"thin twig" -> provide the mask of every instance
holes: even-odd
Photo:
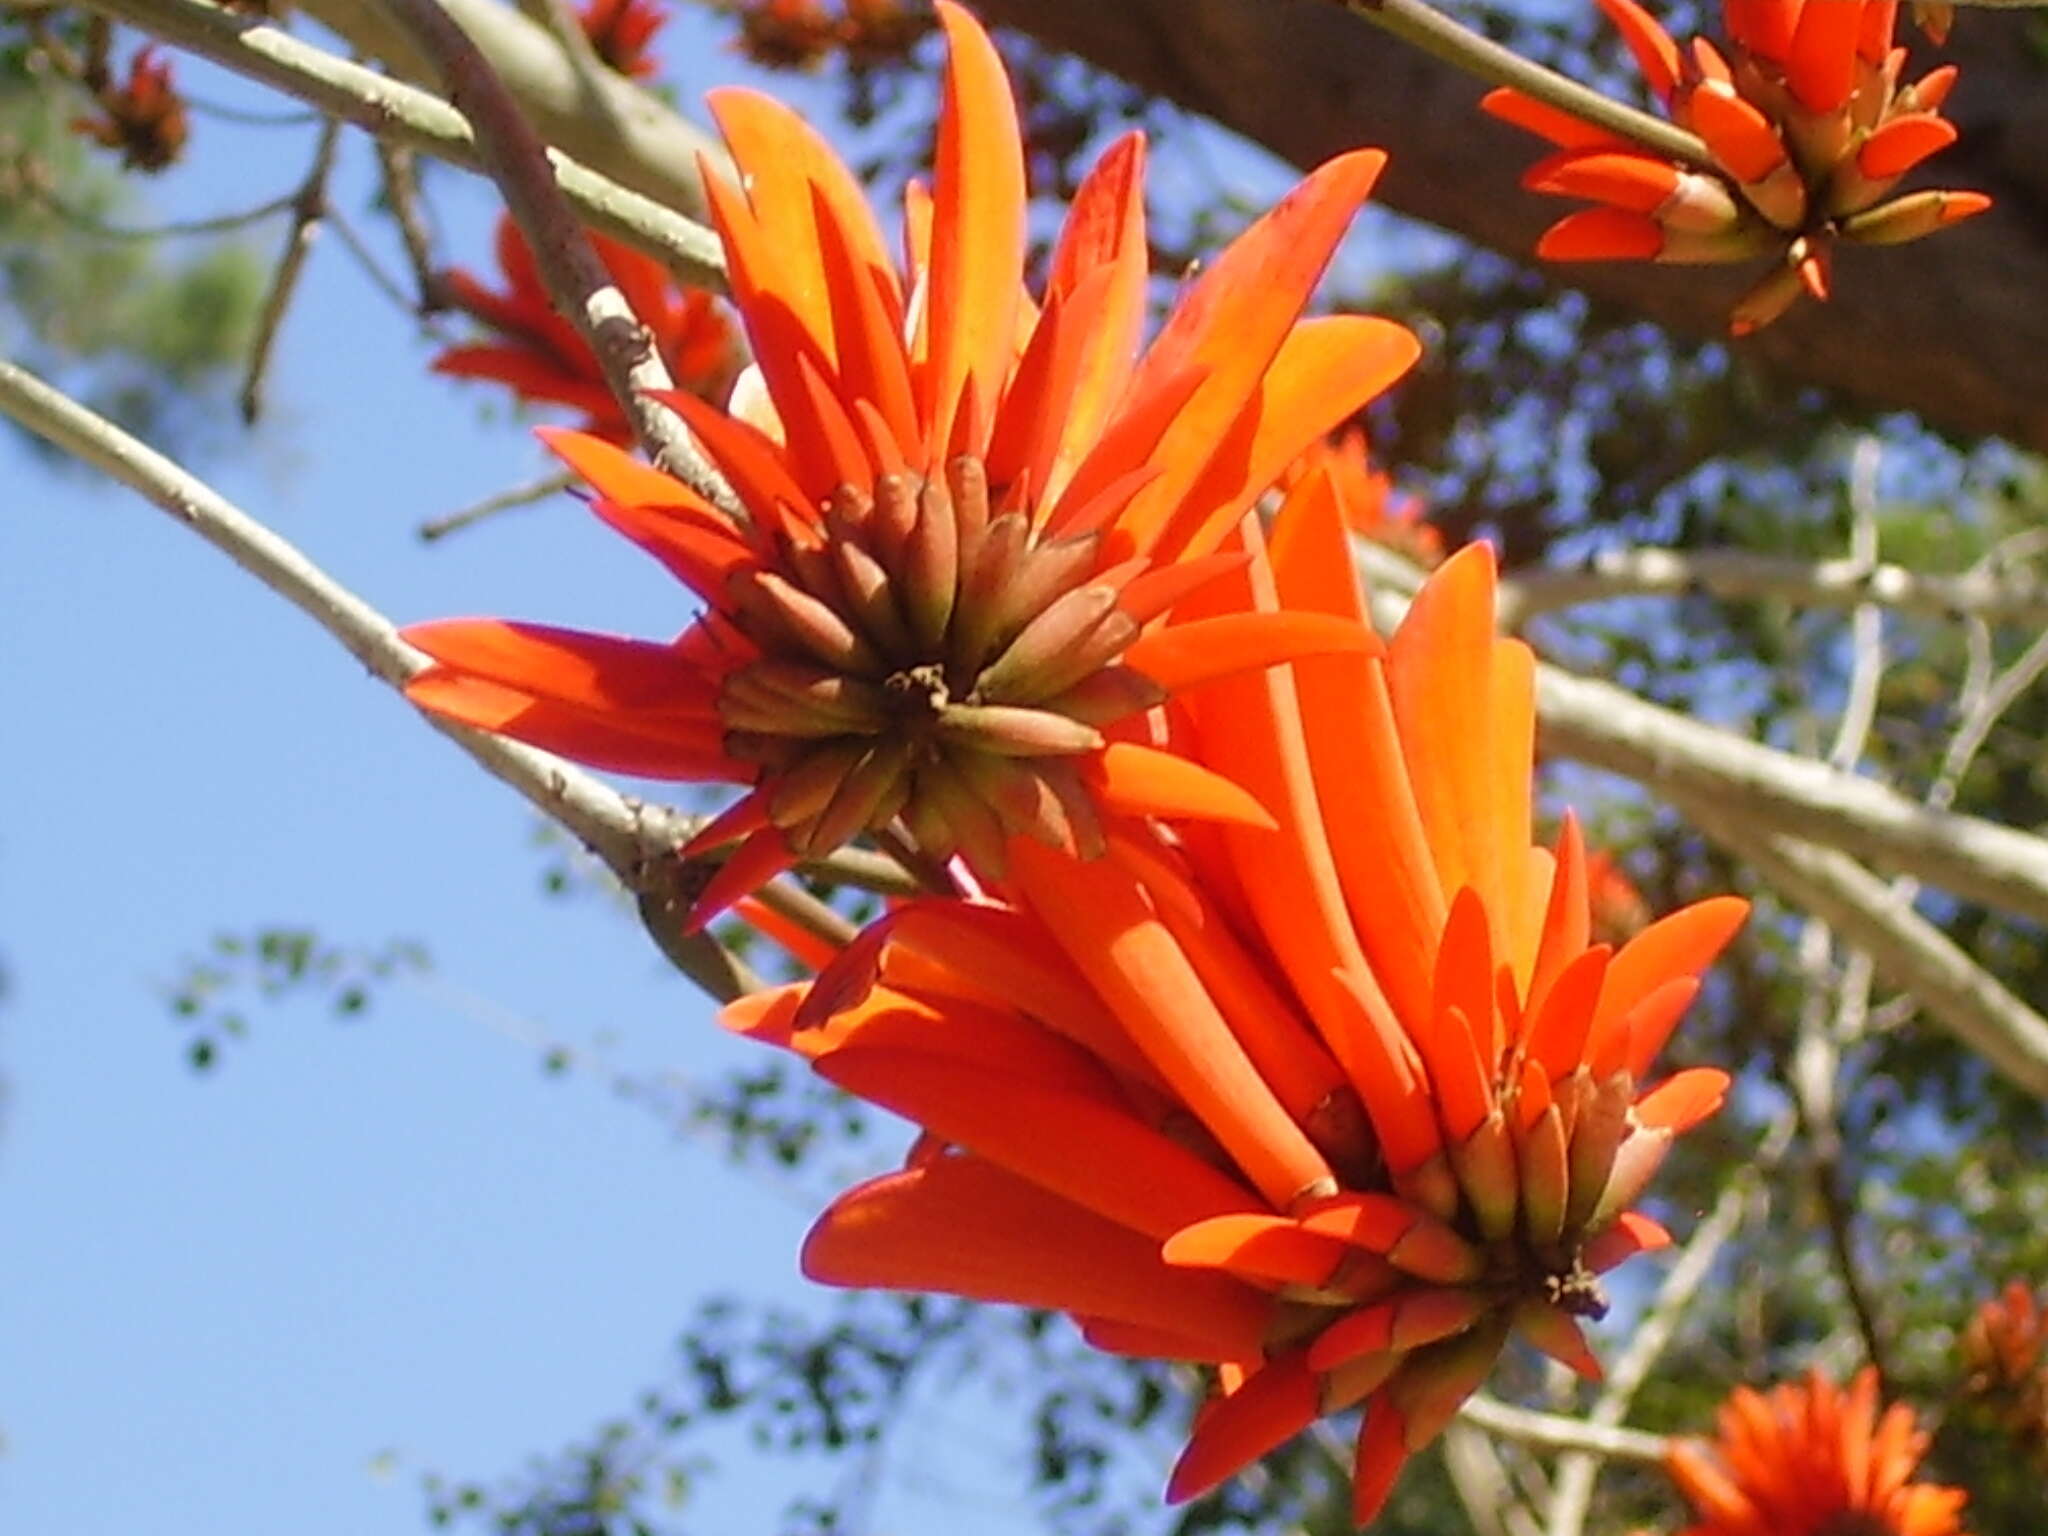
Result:
[[[1515,1406],[1481,1393],[1468,1398],[1458,1411],[1461,1418],[1496,1435],[1543,1451],[1586,1451],[1611,1459],[1643,1463],[1662,1462],[1668,1443],[1667,1437],[1614,1426],[1594,1425],[1582,1420]]]
[[[596,254],[587,233],[563,197],[546,148],[479,49],[433,0],[383,0],[383,5],[438,68],[452,101],[469,121],[485,165],[534,256],[536,267],[559,311],[579,329],[645,450],[658,464],[736,518],[745,516],[732,490],[691,439],[678,416],[651,396],[674,386],[657,346]]]
[[[426,222],[425,206],[419,192],[416,159],[412,152],[375,137],[374,142],[380,170],[385,201],[397,228],[413,274],[418,294],[418,311],[425,315],[439,305],[436,293],[438,264],[433,255],[433,239]]]
[[[279,331],[328,208],[327,188],[337,153],[341,123],[331,120],[322,123],[310,169],[292,200],[293,219],[259,315],[251,345],[249,361],[238,404],[245,423],[254,424],[261,414],[263,387]]]
[[[210,236],[238,232],[293,210],[297,194],[287,194],[242,211],[142,226],[112,225],[65,201],[33,162],[24,157],[16,161],[17,175],[12,182],[37,204],[48,209],[67,224],[94,238],[123,241],[148,242],[169,238]]]
[[[415,301],[388,270],[355,226],[338,208],[329,207],[325,221],[375,288],[401,310],[414,319],[426,334],[438,340],[447,338],[447,328],[423,313]]]
[[[573,473],[557,471],[501,491],[463,508],[423,523],[416,530],[421,541],[430,543],[508,511],[529,506],[563,491],[579,482]]]
[[[199,0],[83,0],[87,9],[127,22],[239,74],[260,81],[377,136],[479,172],[484,162],[465,119],[445,101],[296,39],[278,27],[240,17]],[[588,225],[663,260],[680,280],[721,293],[726,289],[724,264],[717,237],[707,229],[557,151],[550,151],[562,191]]]
[[[1668,121],[1631,107],[1533,61],[1470,29],[1421,0],[1337,0],[1345,9],[1406,42],[1472,76],[1494,85],[1511,87],[1593,125],[1610,130],[1650,150],[1682,163],[1705,166],[1712,163],[1702,140]]]

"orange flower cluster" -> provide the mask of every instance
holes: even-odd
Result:
[[[668,16],[660,0],[585,0],[576,15],[597,56],[610,68],[633,79],[643,79],[654,75],[659,67],[650,50],[654,36],[667,22]]]
[[[1886,200],[1900,178],[1958,136],[1939,111],[1957,76],[1951,65],[1902,86],[1905,49],[1893,45],[1897,0],[1723,0],[1730,54],[1701,37],[1684,50],[1635,0],[1599,0],[1671,118],[1706,143],[1711,166],[1677,164],[1515,90],[1496,90],[1482,103],[1489,112],[1550,140],[1559,150],[1526,173],[1529,188],[1603,205],[1564,217],[1539,242],[1538,255],[1560,261],[1643,259],[1672,263],[1736,262],[1773,255],[1775,266],[1736,306],[1731,327],[1739,336],[1771,322],[1805,293],[1827,297],[1833,243],[1895,244],[1916,239],[1987,209],[1990,199],[1976,192],[1922,191]]]
[[[1988,1408],[2031,1457],[2048,1469],[2048,1311],[2024,1282],[2014,1279],[1998,1297],[1984,1303],[1961,1337],[1960,1348],[1966,1371],[1965,1391]]]
[[[1115,143],[1078,189],[1037,295],[1023,288],[1027,201],[1015,102],[992,44],[963,9],[939,5],[949,50],[933,187],[909,189],[899,267],[850,173],[795,113],[750,92],[718,92],[711,106],[745,181],[707,187],[755,365],[727,412],[683,393],[667,397],[731,484],[737,506],[717,505],[590,432],[543,435],[596,492],[596,514],[664,562],[703,606],[677,640],[657,643],[484,618],[418,625],[405,633],[433,662],[408,689],[423,708],[621,771],[747,786],[685,851],[733,848],[696,900],[696,920],[856,835],[889,832],[945,874],[947,892],[900,903],[839,954],[789,934],[817,980],[733,1005],[729,1026],[801,1053],[828,1079],[922,1128],[907,1168],[842,1195],[807,1240],[806,1271],[829,1284],[932,1290],[1066,1311],[1104,1351],[1205,1364],[1217,1387],[1170,1482],[1176,1500],[1208,1490],[1322,1415],[1362,1406],[1355,1509],[1366,1520],[1514,1335],[1590,1374],[1580,1321],[1605,1311],[1600,1274],[1668,1236],[1634,1206],[1676,1137],[1719,1107],[1727,1075],[1697,1068],[1656,1080],[1655,1058],[1747,909],[1733,898],[1697,903],[1614,947],[1595,938],[1590,865],[1574,823],[1548,848],[1533,839],[1534,658],[1495,630],[1493,554],[1475,545],[1440,565],[1390,638],[1374,631],[1349,561],[1363,445],[1298,467],[1267,539],[1254,507],[1293,463],[1413,364],[1415,337],[1372,317],[1300,314],[1383,161],[1362,150],[1323,165],[1189,284],[1148,348],[1142,138]]]
[[[450,270],[439,279],[443,301],[489,327],[497,339],[447,348],[433,360],[433,370],[449,376],[489,380],[507,386],[522,400],[568,407],[583,413],[583,429],[616,444],[631,441],[631,428],[583,337],[556,312],[524,238],[508,217],[496,229],[496,257],[505,286],[493,291],[465,269]],[[677,285],[658,261],[604,236],[590,236],[607,271],[645,325],[678,387],[694,395],[723,399],[742,362],[739,341],[723,310],[709,293]]]
[[[73,131],[111,149],[120,150],[124,166],[154,173],[176,162],[190,134],[185,104],[174,83],[171,62],[161,58],[155,44],[140,47],[131,58],[126,80],[118,85],[109,80],[98,84],[93,94],[101,115],[76,117],[70,125]]]
[[[1195,683],[1315,652],[1362,649],[1371,637],[1356,624],[1318,613],[1237,614],[1166,624],[1169,613],[1246,562],[1217,548],[1242,512],[1304,447],[1404,373],[1418,353],[1413,335],[1389,322],[1351,315],[1295,324],[1311,288],[1382,165],[1377,152],[1339,156],[1247,233],[1190,288],[1148,352],[1136,355],[1146,300],[1142,138],[1114,145],[1082,187],[1055,251],[1042,303],[1022,291],[1026,203],[1015,105],[994,48],[964,11],[940,9],[951,43],[934,189],[910,191],[907,271],[898,274],[854,178],[799,116],[756,93],[717,92],[711,107],[747,180],[744,193],[711,177],[709,195],[759,374],[749,421],[681,393],[669,397],[730,481],[743,508],[737,517],[589,435],[548,433],[549,444],[598,491],[597,513],[663,561],[706,606],[673,645],[481,619],[416,626],[407,637],[437,662],[408,692],[433,711],[627,772],[751,786],[690,850],[741,844],[703,895],[700,918],[795,861],[899,821],[933,858],[964,851],[986,874],[1000,874],[1015,833],[1090,856],[1104,847],[1103,818],[1119,814],[1259,818],[1242,789],[1147,740],[1146,713]],[[529,351],[494,348],[488,362],[530,364]]]
[[[810,984],[733,1005],[729,1026],[801,1052],[826,1079],[925,1128],[909,1167],[842,1195],[808,1239],[805,1272],[830,1284],[931,1290],[1068,1311],[1105,1351],[1212,1364],[1218,1387],[1170,1481],[1171,1498],[1199,1495],[1323,1415],[1364,1404],[1354,1489],[1357,1518],[1373,1517],[1407,1456],[1432,1440],[1514,1335],[1592,1375],[1598,1373],[1578,1324],[1605,1311],[1600,1274],[1668,1237],[1633,1206],[1677,1136],[1719,1107],[1726,1074],[1694,1068],[1653,1083],[1655,1057],[1747,908],[1734,898],[1699,903],[1652,926],[1618,950],[1592,941],[1586,854],[1570,822],[1554,850],[1532,844],[1533,666],[1526,646],[1494,636],[1492,554],[1474,545],[1432,575],[1397,633],[1369,653],[1314,658],[1193,691],[1166,730],[1179,749],[1248,789],[1271,818],[1215,826],[1118,819],[1094,864],[1016,838],[986,900],[923,899],[898,906]],[[1288,496],[1266,555],[1254,524],[1239,531],[1251,562],[1200,596],[1201,609],[1362,615],[1331,477],[1319,472]]]
[[[1718,1440],[1711,1445],[1680,1441],[1669,1454],[1666,1466],[1700,1519],[1680,1536],[1961,1536],[1962,1489],[1912,1481],[1929,1441],[1906,1404],[1893,1404],[1879,1418],[1877,1371],[1866,1367],[1845,1392],[1815,1371],[1805,1383],[1781,1384],[1766,1394],[1739,1387],[1720,1411]]]
[[[739,47],[753,61],[769,68],[815,68],[837,50],[857,67],[903,56],[932,26],[928,8],[898,0],[840,0],[836,13],[820,0],[743,0],[739,8]]]

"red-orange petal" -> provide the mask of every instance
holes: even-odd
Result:
[[[1570,214],[1547,229],[1537,244],[1536,253],[1542,259],[1558,261],[1580,261],[1652,259],[1664,248],[1664,234],[1661,226],[1645,215],[1612,208],[1590,208]]]
[[[1661,101],[1669,102],[1682,71],[1679,49],[1669,34],[1636,0],[1598,0],[1600,7],[1620,33],[1648,84]]]
[[[1146,1055],[1273,1204],[1283,1210],[1304,1192],[1335,1186],[1329,1167],[1258,1074],[1185,956],[1154,914],[1137,880],[1102,861],[1084,865],[1026,838],[1010,842],[1011,873],[1027,900]]]
[[[956,1154],[868,1182],[839,1197],[812,1228],[801,1254],[804,1275],[827,1285],[902,1290],[933,1290],[982,1300],[1064,1310],[1157,1328],[1207,1344],[1221,1359],[1255,1357],[1271,1308],[1270,1298],[1218,1273],[1172,1268],[1159,1259],[1156,1242],[1049,1193],[979,1158]]]
[[[1956,127],[1945,119],[1928,112],[1895,117],[1875,130],[1857,151],[1856,169],[1874,181],[1882,181],[1902,175],[1925,159],[1954,143],[1959,135]]]
[[[1319,1383],[1300,1354],[1292,1354],[1262,1365],[1234,1392],[1208,1405],[1169,1479],[1166,1495],[1168,1503],[1180,1503],[1207,1492],[1306,1428],[1321,1412]]]
[[[1859,39],[1865,5],[1844,3],[1810,3],[1800,7],[1785,65],[1786,78],[1796,99],[1811,113],[1831,113],[1846,103],[1855,85]]]
[[[1512,88],[1500,87],[1488,93],[1480,102],[1481,109],[1498,119],[1535,134],[1564,149],[1627,148],[1627,140]]]
[[[1211,1164],[1129,1115],[1094,1099],[1015,1072],[917,1051],[870,1046],[855,1040],[816,1061],[818,1074],[849,1092],[891,1110],[1047,1190],[1126,1227],[1163,1241],[1186,1227],[1226,1213],[1256,1211],[1257,1198]]]

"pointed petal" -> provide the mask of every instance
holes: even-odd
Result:
[[[1086,866],[1019,838],[1010,844],[1011,871],[1024,897],[1152,1062],[1276,1207],[1285,1209],[1304,1192],[1335,1187],[1329,1168],[1258,1075],[1177,944],[1155,917],[1135,880],[1101,861]]]
[[[1298,1353],[1265,1363],[1234,1392],[1206,1406],[1188,1444],[1172,1471],[1166,1491],[1167,1502],[1177,1504],[1205,1493],[1305,1429],[1321,1412],[1318,1381]]]
[[[1106,808],[1122,814],[1225,822],[1272,830],[1278,825],[1256,799],[1228,779],[1182,756],[1130,742],[1113,742],[1083,762],[1083,777]]]
[[[1226,1213],[1256,1211],[1257,1197],[1194,1154],[1131,1116],[1089,1098],[1011,1071],[987,1069],[925,1053],[851,1043],[817,1060],[816,1071],[838,1087],[891,1110],[1041,1187],[1120,1225],[1164,1242],[1183,1228]]]
[[[946,1156],[909,1171],[873,1180],[838,1198],[805,1240],[801,1264],[807,1277],[834,1286],[936,1291],[983,1300],[1072,1311],[1166,1330],[1221,1350],[1221,1359],[1255,1356],[1270,1309],[1270,1299],[1220,1274],[1171,1268],[1158,1257],[1156,1242],[1072,1204],[976,1157]]]
[[[1367,628],[1333,615],[1287,611],[1260,613],[1228,613],[1156,629],[1139,638],[1124,654],[1123,664],[1146,675],[1172,694],[1241,673],[1259,671],[1311,655],[1344,654],[1372,655],[1381,647],[1377,636]]]
[[[1361,149],[1336,157],[1309,175],[1298,188],[1244,233],[1182,295],[1130,386],[1134,399],[1159,382],[1194,368],[1204,369],[1203,382],[1163,435],[1152,460],[1166,471],[1138,500],[1128,518],[1139,548],[1145,548],[1200,475],[1272,363],[1360,203],[1365,199],[1386,161],[1382,152]]]
[[[1564,149],[1627,148],[1627,140],[1512,88],[1500,87],[1488,93],[1480,102],[1481,109],[1498,119],[1535,134]]]
[[[1013,356],[1026,200],[1016,106],[1001,62],[981,26],[962,7],[942,1],[935,8],[949,46],[935,168],[929,303],[930,353],[924,397],[928,452],[935,457],[952,440],[956,413],[970,394],[994,402]]]

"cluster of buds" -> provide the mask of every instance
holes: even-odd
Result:
[[[855,68],[863,68],[904,56],[912,45],[933,26],[931,15],[923,5],[906,4],[904,0],[841,0],[836,12],[820,0],[743,0],[739,7],[741,51],[755,62],[769,68],[814,69],[835,52],[842,53]]]
[[[1997,1298],[1985,1302],[1960,1337],[1959,1346],[1966,1372],[1965,1392],[1991,1412],[2036,1463],[2048,1470],[2048,1310],[2024,1283],[2014,1279]]]
[[[576,12],[582,29],[597,57],[609,68],[632,79],[645,79],[656,73],[658,66],[649,49],[655,35],[669,19],[659,0],[587,0]]]
[[[140,47],[131,59],[126,80],[116,83],[101,66],[90,67],[85,82],[92,90],[100,115],[74,118],[72,130],[120,153],[125,167],[154,173],[168,167],[180,156],[190,132],[184,101],[175,88],[170,61],[160,58],[155,45]]]
[[[1835,241],[1887,246],[1916,239],[1985,210],[1991,200],[1976,192],[1926,190],[1890,197],[1901,178],[1958,136],[1939,112],[1957,77],[1954,66],[1939,67],[1911,84],[1901,84],[1906,49],[1893,45],[1897,0],[1724,0],[1730,53],[1699,37],[1685,50],[1634,0],[1599,0],[1672,120],[1704,142],[1708,164],[1678,164],[1515,90],[1498,90],[1485,99],[1486,110],[1559,146],[1523,178],[1530,189],[1603,205],[1570,215],[1545,232],[1537,254],[1560,261],[1639,259],[1696,265],[1774,257],[1773,269],[1736,305],[1732,331],[1743,335],[1777,319],[1803,292],[1825,299]]]

